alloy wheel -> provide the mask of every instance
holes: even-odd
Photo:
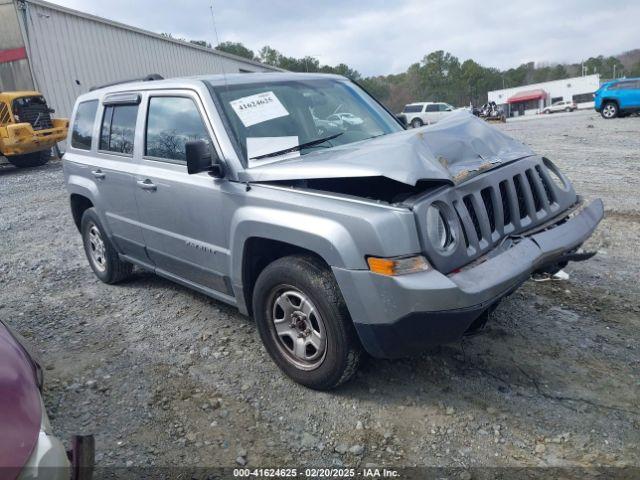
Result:
[[[613,104],[609,103],[603,109],[603,115],[607,118],[613,118],[616,112],[616,108]]]

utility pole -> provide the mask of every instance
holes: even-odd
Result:
[[[616,64],[614,64],[613,67],[613,79],[617,78],[616,77]]]

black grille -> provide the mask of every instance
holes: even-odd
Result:
[[[17,121],[20,123],[26,122],[30,124],[34,130],[38,130],[49,129],[53,127],[49,109],[43,97],[25,97],[14,100],[13,105],[13,115],[18,117]]]
[[[545,191],[546,196],[549,203],[553,203],[555,201],[555,197],[553,191],[550,186],[548,182],[549,181],[544,174],[541,167],[539,165],[535,167],[536,171]]]
[[[487,187],[481,191],[481,195],[487,214],[489,221],[490,227],[490,231],[494,232],[496,228],[496,222],[492,196],[491,193],[491,187]]]
[[[513,176],[513,179],[516,193],[519,212],[520,218],[524,218],[527,214],[526,201],[524,192],[521,180],[519,175]]]
[[[511,213],[510,206],[508,201],[507,184],[507,180],[500,182],[499,187],[502,204],[503,216],[503,225],[508,225],[511,221]]]
[[[471,199],[471,195],[464,197],[463,201],[471,219],[478,239],[482,238],[480,223],[476,212]]]

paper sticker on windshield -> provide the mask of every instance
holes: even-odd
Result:
[[[272,91],[269,91],[241,98],[230,102],[231,106],[246,128],[269,120],[289,115],[289,113]]]
[[[283,137],[247,137],[247,156],[249,159],[249,168],[255,167],[281,160],[301,156],[299,151],[290,152],[274,157],[268,157],[260,159],[253,158],[271,153],[295,147],[299,144],[298,136],[285,136]]]

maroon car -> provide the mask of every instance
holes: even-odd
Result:
[[[43,380],[42,369],[21,337],[0,320],[0,479],[29,479],[33,478],[62,479],[91,478],[93,459],[93,437],[74,437],[72,451],[68,453],[60,440],[53,435],[51,427],[41,395]]]

